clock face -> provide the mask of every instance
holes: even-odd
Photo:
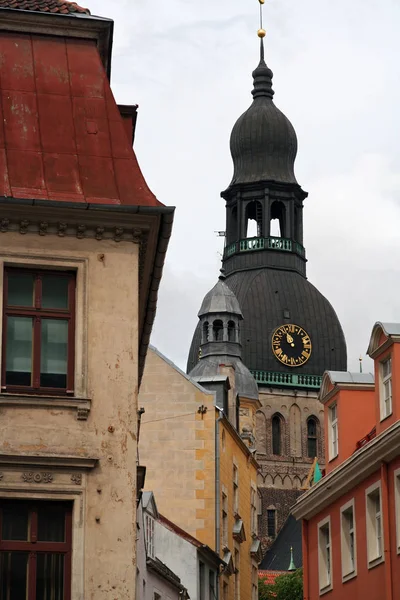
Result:
[[[272,339],[272,349],[275,356],[282,364],[291,367],[296,367],[304,365],[311,356],[312,346],[310,337],[302,327],[294,324],[284,324],[279,327],[273,332]]]

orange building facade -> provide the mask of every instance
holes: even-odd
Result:
[[[325,372],[319,394],[325,413],[325,437],[326,475],[298,500],[293,510],[296,519],[302,519],[303,537],[304,600],[315,600],[322,596],[335,600],[366,598],[370,600],[391,600],[399,597],[400,588],[400,324],[376,323],[372,331],[368,353],[374,361],[374,373]]]

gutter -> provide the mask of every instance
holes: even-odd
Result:
[[[220,556],[221,545],[220,544],[220,532],[221,528],[220,521],[221,512],[220,505],[221,490],[220,479],[220,452],[219,439],[220,423],[224,418],[224,414],[223,410],[216,406],[215,408],[219,411],[219,415],[216,421],[215,432],[215,543],[216,553]],[[218,568],[217,573],[217,593],[216,600],[219,600],[219,585],[220,573]]]
[[[385,576],[385,600],[393,600],[393,583],[392,568],[391,551],[392,546],[391,541],[391,530],[389,520],[390,513],[389,509],[388,470],[388,463],[382,462],[381,467],[381,479],[382,501],[382,510],[384,517],[383,524],[384,546]]]

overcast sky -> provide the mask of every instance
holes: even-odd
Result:
[[[297,182],[309,193],[304,212],[304,242],[308,259],[308,278],[328,298],[337,311],[347,339],[350,370],[358,369],[360,353],[364,356],[374,321],[400,321],[400,138],[400,68],[400,2],[393,0],[269,0],[265,1],[266,61],[274,73],[275,102],[296,128],[299,145],[296,167]],[[251,104],[252,72],[258,62],[258,0],[170,0],[164,3],[147,0],[81,0],[95,14],[109,17],[115,20],[112,72],[112,86],[117,102],[140,104],[134,149],[149,186],[163,204],[176,206],[174,229],[167,256],[152,343],[184,369],[201,299],[217,280],[224,241],[213,232],[225,229],[225,208],[219,192],[227,187],[233,174],[228,140],[235,121]],[[364,359],[364,371],[371,367]]]

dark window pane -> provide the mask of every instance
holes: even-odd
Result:
[[[28,562],[28,553],[24,552],[0,552],[0,600],[25,600],[27,597]]]
[[[33,274],[25,273],[10,273],[8,275],[8,291],[7,304],[10,306],[19,306],[32,307],[34,296],[33,292],[34,288],[34,278]]]
[[[48,275],[42,275],[42,308],[64,309],[68,309],[68,290],[69,278],[60,276]]]
[[[276,519],[275,510],[271,509],[273,510],[267,510],[267,532],[269,537],[275,537],[276,533]]]
[[[308,457],[311,458],[315,458],[317,455],[317,442],[316,438],[309,438],[308,441]]]
[[[273,417],[272,422],[272,453],[276,455],[281,455],[281,422],[279,417]]]
[[[41,370],[40,383],[41,387],[45,387],[66,388],[67,372],[68,346],[68,321],[60,319],[42,319],[41,354]]]
[[[7,318],[7,335],[6,358],[6,385],[14,385],[31,386],[32,360],[33,319],[24,317],[10,317]]]
[[[3,505],[1,513],[2,513],[2,526],[1,539],[9,541],[28,541],[29,510],[27,505],[19,502],[7,503]]]
[[[64,563],[65,559],[63,554],[43,553],[37,553],[37,568],[36,591],[36,600],[64,600]],[[21,600],[25,600],[25,597],[21,597]]]
[[[311,436],[316,436],[316,421],[313,419],[309,419],[308,424],[307,422],[308,430],[308,435]]]
[[[38,507],[38,541],[59,542],[65,542],[65,509],[63,505],[52,504],[52,505],[45,504]]]

